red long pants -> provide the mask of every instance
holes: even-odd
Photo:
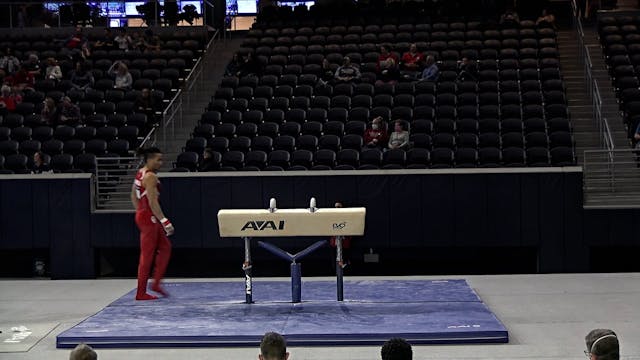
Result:
[[[147,284],[150,274],[151,267],[155,256],[154,281],[154,285],[159,285],[164,275],[170,259],[171,251],[171,244],[160,222],[151,214],[144,212],[137,212],[135,220],[140,232],[140,254],[138,272],[138,282],[137,295],[142,295],[146,293],[147,288]]]

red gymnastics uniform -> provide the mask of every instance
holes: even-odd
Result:
[[[148,279],[150,274],[151,266],[155,258],[154,283],[151,289],[166,296],[160,285],[170,259],[171,251],[171,245],[161,221],[154,216],[150,206],[146,190],[143,184],[143,180],[148,171],[145,167],[137,171],[134,183],[136,196],[139,201],[136,211],[135,220],[140,232],[140,248],[141,248],[138,271],[138,283],[136,299],[141,300],[149,298],[146,292]],[[158,198],[161,188],[159,180],[157,184]]]

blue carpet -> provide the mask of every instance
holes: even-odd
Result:
[[[403,337],[416,344],[471,343],[508,343],[508,334],[505,328],[464,280],[424,281],[394,280],[390,281],[346,281],[344,285],[345,302],[335,302],[336,282],[322,281],[303,282],[302,303],[290,304],[290,282],[254,281],[254,305],[244,304],[244,286],[242,282],[209,282],[167,283],[165,287],[173,296],[155,301],[135,302],[133,290],[92,316],[57,337],[57,348],[70,348],[82,342],[98,347],[124,348],[139,347],[176,347],[257,346],[263,334],[268,331],[276,331],[286,336],[289,346],[366,345],[378,345],[391,337]]]

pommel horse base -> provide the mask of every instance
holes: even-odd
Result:
[[[242,268],[245,274],[245,303],[253,303],[252,284],[251,237],[257,237],[336,236],[336,244],[337,301],[343,301],[342,237],[347,236],[362,236],[364,232],[366,209],[362,207],[354,208],[317,208],[315,198],[311,198],[309,208],[287,209],[277,209],[276,200],[272,198],[268,209],[235,209],[221,210],[217,213],[220,237],[236,237],[244,239],[245,257]],[[258,245],[279,257],[291,262],[292,303],[301,302],[301,266],[299,260],[326,244],[326,239],[314,243],[310,246],[296,254],[292,254],[277,247],[265,241],[259,241]]]

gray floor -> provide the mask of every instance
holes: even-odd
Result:
[[[510,331],[511,343],[502,345],[454,346],[416,346],[414,359],[583,359],[583,337],[591,328],[602,327],[613,328],[621,337],[623,359],[640,359],[640,274],[569,274],[557,275],[464,276]],[[55,328],[29,351],[20,353],[0,353],[0,359],[68,359],[68,351],[55,349],[55,335],[99,310],[135,286],[134,280],[88,280],[84,281],[0,280],[0,330],[6,333],[10,327],[22,325],[35,329]],[[223,360],[256,359],[257,349],[234,349],[99,350],[99,360],[117,359],[121,360],[147,358],[158,359],[219,359]],[[379,349],[372,347],[333,348],[291,348],[292,360],[311,359],[331,359],[370,360],[379,358]],[[197,279],[192,281],[225,281],[219,280]]]

